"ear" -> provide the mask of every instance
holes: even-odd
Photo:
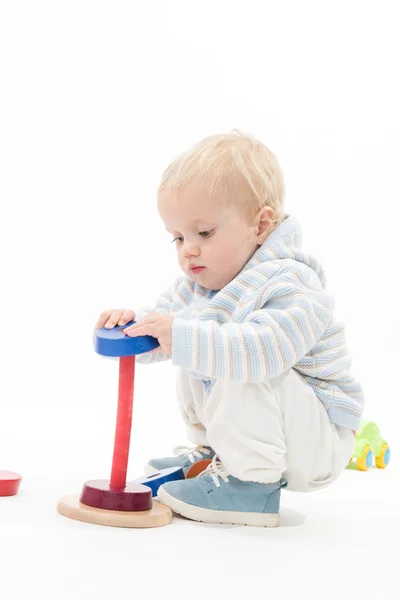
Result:
[[[256,218],[258,227],[257,232],[257,244],[262,245],[270,232],[273,228],[274,224],[275,211],[270,207],[264,206],[259,211]]]

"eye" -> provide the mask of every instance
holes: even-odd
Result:
[[[172,243],[176,242],[183,243],[183,237],[176,237],[178,238],[174,238],[172,241]]]
[[[207,238],[211,236],[214,230],[207,230],[209,231],[204,231],[199,233],[199,235],[205,238]]]

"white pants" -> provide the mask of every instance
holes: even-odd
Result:
[[[189,441],[197,445],[212,446],[228,473],[242,480],[268,483],[278,481],[283,475],[288,481],[287,490],[307,492],[322,488],[335,481],[346,466],[353,452],[354,436],[351,430],[331,422],[323,405],[307,382],[293,369],[263,383],[247,383],[217,379],[209,395],[205,395],[202,381],[190,378],[184,369],[180,369],[178,380],[178,400],[187,428]]]

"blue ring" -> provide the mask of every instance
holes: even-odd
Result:
[[[123,326],[118,326],[111,329],[107,329],[103,328],[99,329],[95,332],[94,343],[94,348],[97,353],[103,356],[112,357],[119,357],[139,355],[153,350],[159,346],[158,340],[151,336],[141,336],[132,338],[123,333],[123,330],[135,323],[135,321],[132,321]]]

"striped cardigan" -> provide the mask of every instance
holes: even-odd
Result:
[[[205,289],[184,276],[179,277],[172,287],[160,296],[154,307],[144,309],[137,312],[137,321],[150,312],[173,315],[172,363],[187,369],[192,377],[203,379],[207,389],[218,377],[247,382],[260,382],[293,368],[310,384],[325,407],[332,422],[354,429],[358,428],[363,409],[364,399],[361,387],[351,374],[351,360],[346,346],[344,326],[333,318],[334,299],[325,290],[325,274],[318,261],[301,250],[301,230],[294,216],[287,216],[282,224],[271,234],[234,279],[219,291]],[[147,353],[137,357],[139,362],[148,363],[172,358],[164,353]]]

